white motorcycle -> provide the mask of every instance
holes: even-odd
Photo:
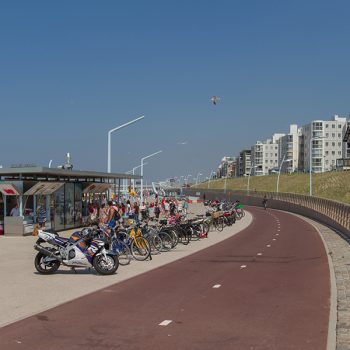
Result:
[[[39,230],[38,235],[38,239],[33,248],[38,251],[34,262],[36,270],[42,274],[52,274],[57,271],[61,264],[72,268],[79,267],[93,267],[99,275],[110,275],[115,273],[119,266],[118,254],[106,249],[107,245],[103,240],[94,237],[94,231],[88,227],[79,232],[75,232],[68,238],[60,237],[57,233],[50,231]]]

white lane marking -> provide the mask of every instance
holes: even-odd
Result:
[[[258,256],[261,256],[263,254],[261,253],[257,253]]]
[[[266,247],[271,247],[271,245],[266,245]]]
[[[274,241],[276,241],[276,238],[271,239]]]
[[[239,268],[243,269],[247,267],[247,265],[241,265],[241,267]]]
[[[23,342],[16,340],[16,343],[21,344]]]
[[[212,287],[213,288],[220,288],[221,286],[221,284],[217,284]]]
[[[159,325],[160,326],[165,326],[169,325],[172,321],[173,320],[166,320],[162,321]]]
[[[280,229],[276,230],[279,232],[280,232]]]
[[[274,235],[279,236],[278,232],[277,234]]]

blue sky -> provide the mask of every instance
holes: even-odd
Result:
[[[154,180],[201,172],[207,176],[224,155],[236,155],[240,150],[268,137],[275,132],[286,132],[290,123],[305,124],[311,120],[329,118],[333,114],[348,115],[350,90],[350,44],[349,1],[242,1],[77,1],[0,1],[0,75],[0,164],[31,163],[46,166],[51,158],[55,166],[62,163],[66,152],[71,152],[75,168],[105,171],[107,166],[107,130],[141,115],[147,115],[144,120],[113,135],[113,172],[124,172],[137,165],[141,157],[162,149],[161,156],[153,158],[145,170],[145,177]],[[223,98],[217,106],[209,104],[212,94]],[[179,145],[178,141],[188,141],[188,145]]]

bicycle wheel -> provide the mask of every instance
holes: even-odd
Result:
[[[151,237],[150,238],[150,243],[151,251],[154,252],[159,253],[161,252],[163,247],[162,240],[159,236],[160,235],[155,235]]]
[[[146,260],[147,258],[151,256],[151,251],[150,246],[148,242],[145,238],[141,237],[138,237],[134,238],[131,244],[131,253],[135,260],[142,261]]]
[[[171,230],[167,231],[163,231],[169,234],[172,240],[172,247],[170,248],[175,248],[177,245],[179,241],[179,237],[176,231],[174,230]]]
[[[118,254],[119,260],[119,264],[123,266],[129,265],[132,257],[132,256],[129,248],[127,244],[121,241],[114,241],[112,244],[112,248],[113,252],[117,252]]]
[[[206,235],[207,237],[210,230],[210,223],[208,222],[204,222],[203,224],[204,228],[204,232]]]
[[[219,232],[223,231],[224,227],[224,219],[223,217],[219,217],[217,220],[217,229]]]
[[[161,237],[162,245],[162,251],[170,251],[168,250],[172,249],[173,243],[171,236],[168,233],[164,232],[160,232],[159,235],[160,239]]]
[[[190,240],[190,235],[183,231],[182,230],[179,234],[179,240],[182,244],[187,245],[189,244]]]
[[[195,227],[190,227],[191,236],[190,234],[191,240],[196,241],[198,241],[201,237],[201,230],[199,226],[193,226]]]

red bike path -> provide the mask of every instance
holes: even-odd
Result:
[[[126,281],[119,283],[0,329],[0,349],[36,349],[154,349],[231,349],[278,349],[319,350],[326,349],[328,329],[330,298],[330,283],[328,261],[323,244],[316,230],[302,219],[287,213],[257,208],[248,208],[254,218],[250,226],[238,234],[218,244],[182,259]]]

